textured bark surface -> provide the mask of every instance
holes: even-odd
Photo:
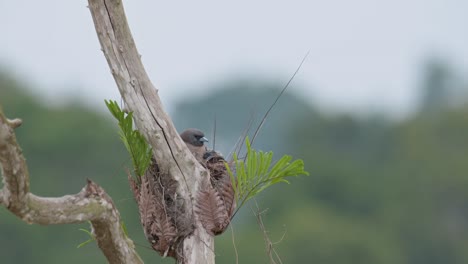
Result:
[[[177,183],[177,195],[184,200],[184,207],[185,218],[193,219],[194,229],[193,235],[184,239],[182,246],[182,256],[177,259],[178,263],[200,263],[209,264],[214,263],[214,245],[213,238],[202,226],[195,214],[195,199],[198,191],[210,188],[209,174],[192,155],[186,145],[181,139],[171,120],[164,110],[155,88],[148,77],[142,63],[134,41],[130,31],[121,1],[113,0],[89,0],[89,6],[101,47],[125,104],[126,109],[133,112],[136,126],[153,148],[153,154],[161,172],[171,176]]]
[[[78,194],[54,198],[40,197],[29,192],[29,173],[25,159],[15,137],[14,128],[18,127],[21,123],[20,119],[8,120],[0,110],[0,159],[3,187],[0,191],[0,204],[24,221],[30,224],[42,224],[40,225],[78,223],[90,221],[93,228],[92,232],[99,247],[106,257],[109,263],[143,263],[134,248],[133,242],[127,238],[120,224],[120,216],[111,199],[100,186],[90,181]]]

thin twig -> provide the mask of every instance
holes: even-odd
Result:
[[[215,145],[216,141],[216,137],[217,123],[216,115],[215,113],[214,120],[213,135],[213,145],[212,149],[215,150],[216,148],[215,149],[216,143]]]
[[[242,136],[242,140],[239,145],[239,150],[238,148],[237,154],[238,158],[241,154],[242,148],[244,147],[246,139],[251,128],[254,122],[254,113],[252,110],[250,116],[249,124],[247,128],[244,132]]]
[[[270,259],[270,263],[273,264],[282,264],[282,261],[279,255],[276,250],[275,251],[274,245],[280,242],[281,242],[284,237],[284,233],[282,238],[277,242],[276,243],[272,243],[264,224],[262,216],[266,211],[267,210],[261,211],[256,200],[254,198],[255,202],[256,210],[255,210],[251,208],[257,219],[257,222],[259,226],[261,231],[262,231],[266,246],[266,250],[267,254]],[[276,261],[275,259],[276,256]]]
[[[234,152],[239,157],[246,138],[253,124],[254,116],[252,112],[246,127],[241,134],[233,148],[230,152],[228,158],[229,162],[232,158]]]
[[[140,243],[134,242],[135,246],[141,247],[143,248],[151,251],[154,252],[154,249],[150,247]]]
[[[280,239],[276,242],[272,243],[274,244],[278,244],[281,243],[285,236],[287,231],[285,230],[284,230],[283,234]]]
[[[294,73],[291,77],[287,83],[276,98],[272,105],[270,107],[265,114],[255,132],[251,141],[251,145],[253,146],[255,140],[258,134],[264,123],[270,112],[276,104],[285,91],[289,86],[292,81],[301,68],[303,64],[307,58],[310,52],[310,49],[303,58],[301,62]]]
[[[235,150],[237,156],[239,157],[241,154],[242,149],[244,145],[246,139],[253,125],[254,121],[254,115],[253,111],[251,111],[249,120],[246,127],[242,133],[241,136],[238,141],[237,144],[236,149],[238,150]]]
[[[239,264],[239,258],[236,244],[235,239],[233,224],[231,222],[230,226],[231,230],[231,234],[232,240],[233,245],[236,258],[236,264]]]

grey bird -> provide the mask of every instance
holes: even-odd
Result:
[[[203,156],[207,151],[207,147],[203,144],[208,141],[203,132],[197,129],[193,128],[189,128],[182,132],[180,135],[182,139],[186,144],[196,159],[202,163],[204,162]]]

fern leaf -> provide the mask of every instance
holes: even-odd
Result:
[[[304,164],[301,159],[292,161],[292,157],[288,155],[285,155],[272,165],[273,152],[269,152],[257,151],[252,148],[248,137],[246,137],[246,141],[247,155],[244,160],[239,160],[236,154],[233,155],[236,171],[236,178],[227,163],[225,165],[227,173],[229,173],[233,186],[235,198],[236,201],[239,205],[236,212],[250,199],[254,197],[272,185],[279,183],[290,183],[285,179],[288,177],[303,175],[310,175],[304,169]]]
[[[210,235],[215,235],[219,234],[225,230],[229,223],[229,217],[223,202],[218,193],[212,188],[208,190],[199,192],[196,207],[196,211],[202,225]]]

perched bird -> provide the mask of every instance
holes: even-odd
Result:
[[[197,129],[192,128],[186,130],[180,134],[181,137],[197,160],[210,172],[210,178],[211,188],[200,191],[197,198],[196,211],[203,226],[209,234],[218,235],[224,232],[228,226],[230,222],[236,207],[235,194],[230,175],[227,171],[224,157],[219,153],[214,150],[208,150],[204,143],[209,141],[205,137],[203,132]],[[235,167],[230,170],[235,171]]]
[[[204,159],[203,160],[204,155],[207,151],[207,147],[203,144],[209,140],[205,137],[203,132],[197,129],[193,128],[189,128],[180,134],[181,137],[197,160],[203,163]]]

